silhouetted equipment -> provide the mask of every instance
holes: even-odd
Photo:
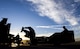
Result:
[[[50,37],[49,42],[50,42],[56,45],[56,44],[59,45],[57,44],[68,43],[76,41],[74,40],[74,36],[73,31],[69,31],[66,33],[56,33],[51,36]]]
[[[59,33],[55,33],[53,34],[49,37],[35,37],[35,30],[31,27],[22,27],[21,32],[24,31],[26,33],[25,37],[29,37],[30,39],[30,43],[31,41],[30,45],[35,45],[40,43],[45,44],[45,43],[50,44],[59,45],[63,43],[66,43],[75,42],[74,35],[74,31],[69,31],[64,25],[63,28],[65,30]],[[9,23],[7,23],[7,18],[3,18],[0,22],[0,47],[2,45],[6,46],[4,45],[11,46],[11,43],[14,42],[18,44],[18,46],[19,46],[22,40],[22,38],[20,38],[19,33],[15,38],[14,35],[10,34],[9,33],[11,24]]]
[[[10,48],[12,44],[10,43],[14,42],[14,35],[10,34],[8,36],[9,42],[8,40],[9,44],[9,46]]]
[[[18,44],[19,47],[22,40],[22,38],[20,38],[19,34],[14,38],[14,42]]]
[[[64,25],[63,27],[64,31],[59,33],[55,33],[53,34],[49,37],[36,37],[38,44],[41,43],[45,44],[46,43],[51,44],[58,45],[66,43],[75,42],[74,36],[74,32],[72,31],[68,31],[66,27]]]
[[[7,25],[7,18],[3,18],[0,23],[0,45],[9,45],[9,37],[10,25],[12,24],[8,23]]]
[[[26,33],[25,37],[29,37],[31,42],[30,45],[35,45],[36,44],[35,41],[36,41],[35,36],[35,32],[33,28],[31,27],[22,27],[21,32],[24,31]],[[27,29],[29,30],[24,30]]]
[[[44,43],[51,44],[58,45],[66,43],[75,42],[74,35],[74,31],[69,31],[64,25],[63,28],[64,30],[63,31],[59,33],[55,33],[53,34],[49,37],[43,37],[45,36],[41,37],[35,37],[35,32],[33,28],[31,27],[22,27],[21,32],[23,31],[27,34],[25,36],[30,38],[31,44],[31,45],[42,44],[46,44]],[[28,29],[28,30],[27,31],[27,29]]]
[[[42,37],[36,37],[37,43],[40,44],[48,43],[49,38],[44,36],[40,36]]]

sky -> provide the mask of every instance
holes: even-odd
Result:
[[[74,34],[75,38],[80,38],[80,0],[0,0],[0,20],[2,20],[2,18],[8,18],[8,23],[11,23],[10,33],[16,35],[19,33],[21,35],[25,35],[25,34],[24,32],[20,32],[22,28],[22,27],[26,27],[31,26],[33,29],[34,27],[35,33],[36,31],[36,36],[49,36],[57,32],[62,32],[63,30],[63,28],[61,27],[66,26],[67,29],[70,30],[74,30]]]

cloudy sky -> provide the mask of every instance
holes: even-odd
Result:
[[[22,34],[24,35],[24,33],[23,33],[20,32],[23,25],[23,27],[27,26],[25,27],[31,26],[33,27],[35,31],[37,36],[49,36],[54,33],[58,32],[62,32],[63,30],[62,26],[67,26],[65,27],[69,29],[67,30],[74,30],[75,38],[79,38],[80,36],[80,0],[0,0],[0,20],[5,17],[6,18],[8,18],[8,23],[11,23],[11,28],[10,33],[13,34],[17,35],[19,32],[22,36]]]

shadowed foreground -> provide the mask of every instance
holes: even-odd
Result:
[[[25,47],[27,46],[15,47],[12,48],[8,47],[1,47],[0,45],[0,49],[3,49],[1,48],[6,49],[80,49],[80,45],[68,45],[64,46],[46,46],[48,47],[44,46],[31,46]]]
[[[79,49],[80,48],[79,44],[78,46],[74,45],[76,46],[69,45],[71,46],[57,46],[49,47],[48,46],[46,47],[47,46],[43,47],[39,46],[41,47],[37,46],[27,47],[20,47],[17,49],[27,49],[25,48],[30,49]]]

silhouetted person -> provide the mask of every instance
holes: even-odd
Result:
[[[31,27],[24,27],[29,29],[29,34],[31,42],[31,45],[36,45],[36,44],[35,40],[36,42],[35,36],[35,32],[33,28]]]
[[[29,37],[31,42],[31,45],[34,45],[35,44],[35,32],[34,29],[32,27],[22,27],[21,33],[23,31],[27,34],[24,36]],[[28,29],[28,30],[25,30],[25,29]],[[24,28],[26,28],[24,29]]]
[[[63,28],[64,29],[62,33],[68,33],[68,30],[64,25]]]
[[[68,30],[64,25],[63,27],[64,31],[68,31]]]

